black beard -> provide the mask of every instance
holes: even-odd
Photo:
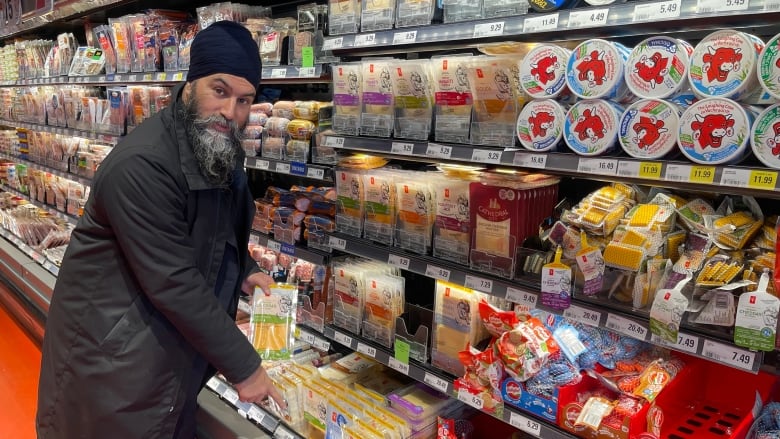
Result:
[[[205,179],[211,184],[220,186],[230,184],[232,179],[232,173],[237,164],[237,160],[242,150],[241,143],[243,136],[243,128],[238,126],[234,121],[228,121],[220,115],[213,115],[205,118],[198,116],[198,103],[193,91],[189,102],[182,102],[181,111],[188,141],[192,148],[200,170]],[[228,125],[230,129],[228,133],[219,133],[209,127],[216,123]]]

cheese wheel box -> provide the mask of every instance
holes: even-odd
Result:
[[[621,118],[618,138],[621,146],[626,153],[633,157],[641,159],[659,159],[674,151],[677,151],[677,133],[681,109],[675,105],[658,99],[643,99],[633,104],[626,109]]]
[[[753,92],[758,80],[756,73],[757,57],[765,45],[760,39],[752,35],[733,30],[721,30],[708,35],[697,45],[692,55],[688,74],[691,87],[694,93],[703,98],[710,97],[720,97],[740,100]]]
[[[620,117],[624,110],[613,102],[600,99],[592,99],[578,102],[569,109],[564,123],[564,140],[568,147],[578,155],[587,156],[595,156],[607,153],[613,150],[617,139]]]
[[[685,156],[695,163],[706,164],[716,164],[735,163],[742,159],[751,133],[751,127],[754,116],[742,106],[732,100],[723,98],[708,98],[695,103],[684,112],[680,120],[678,135],[678,146]]]
[[[647,39],[639,43],[632,51],[624,71],[626,84],[635,95],[642,98],[667,98],[688,87],[687,80],[687,72],[690,56],[693,52],[693,46],[679,39],[663,36],[656,36]]]
[[[758,78],[763,89],[775,98],[780,99],[780,33],[767,42],[760,54],[757,69]]]
[[[593,99],[598,98],[611,99],[616,101],[631,100],[633,96],[625,84],[623,69],[628,59],[630,52],[626,47],[614,42],[598,39],[592,39],[583,42],[573,50],[567,64],[566,83],[573,94],[582,99]]]
[[[780,169],[780,103],[765,109],[757,118],[752,131],[750,140],[753,153],[764,165],[771,168]]]
[[[557,101],[550,99],[543,99],[530,101],[522,110],[517,120],[516,132],[522,146],[531,151],[555,151],[563,136],[566,111]]]
[[[571,51],[562,47],[551,44],[542,44],[531,50],[523,59],[520,64],[520,83],[522,88],[530,97],[538,99],[545,98],[554,98],[566,90],[566,69]]]

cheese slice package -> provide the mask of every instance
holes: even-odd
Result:
[[[296,320],[297,298],[297,286],[290,284],[277,284],[269,286],[270,294],[266,294],[262,289],[256,288],[253,297],[252,316],[251,314],[253,344],[263,360],[287,360],[291,358]]]
[[[366,32],[379,30],[392,29],[394,23],[396,3],[395,0],[362,0],[361,31]]]
[[[391,70],[395,100],[395,116],[394,137],[419,140],[427,140],[430,133],[433,113],[433,101],[430,77],[430,63],[425,60],[412,60],[408,61],[397,61]]]
[[[391,72],[392,60],[373,59],[362,62],[362,104],[363,108],[361,116],[360,134],[379,137],[389,137],[392,133],[394,122],[394,93]]]
[[[329,0],[328,4],[329,8],[328,18],[329,22],[328,31],[329,35],[353,34],[358,32],[360,23],[361,13],[361,5],[359,0]]]
[[[513,277],[520,219],[518,213],[518,207],[521,202],[521,191],[516,191],[510,188],[492,186],[473,181],[470,185],[470,198],[472,205],[471,211],[472,237],[470,255],[470,264],[472,269],[478,270],[508,278]]]
[[[434,16],[434,12],[437,6],[437,2],[433,0],[398,0],[396,11],[396,28],[404,27],[430,25]],[[441,6],[438,8],[440,13]]]
[[[432,365],[460,377],[464,372],[464,366],[459,360],[459,353],[464,350],[470,345],[476,345],[489,335],[480,321],[478,310],[479,301],[484,295],[471,289],[437,280],[436,285],[434,325],[431,351]]]
[[[444,23],[449,23],[473,20],[483,18],[482,12],[483,0],[442,0],[441,2],[443,6],[443,19]]]
[[[359,334],[362,321],[362,316],[365,299],[365,274],[361,265],[350,261],[334,262],[333,265],[334,287],[335,285],[334,294],[333,317],[334,325],[345,329],[357,334]]]
[[[339,134],[350,135],[354,136],[359,134],[362,110],[362,64],[358,62],[356,63],[346,63],[333,66],[333,107],[332,127],[333,131]]]
[[[363,231],[363,237],[384,245],[393,245],[395,214],[395,201],[396,193],[394,183],[395,174],[390,171],[379,169],[377,170],[367,170],[363,176],[363,182],[365,193],[364,205],[365,215]]]
[[[512,80],[513,70],[518,64],[509,58],[484,56],[475,58],[469,70],[469,80],[471,84],[474,102],[470,138],[472,144],[511,147],[515,145],[515,128],[517,116],[517,103]]]
[[[363,182],[363,175],[361,171],[347,168],[341,168],[336,170],[336,191],[337,195],[336,206],[336,230],[353,236],[360,237],[363,229],[363,217],[364,213],[363,206],[364,195]]]
[[[435,221],[433,231],[433,253],[435,257],[465,265],[468,265],[471,232],[470,211],[470,194],[469,189],[470,181],[451,177],[441,176],[431,180],[431,185],[435,194],[436,205],[435,212]]]
[[[424,178],[418,173],[399,173],[395,181],[396,197],[396,207],[395,246],[420,254],[429,254],[431,249],[435,199],[430,187]]]
[[[473,100],[468,71],[470,62],[473,58],[469,56],[458,56],[434,57],[431,61],[431,67],[434,87],[435,117],[434,133],[436,141],[445,142],[468,143],[469,139]]]
[[[404,291],[405,281],[404,277],[379,273],[381,274],[371,274],[366,276],[366,294],[364,308],[362,333],[365,338],[377,342],[386,347],[392,347],[395,331],[395,320],[404,312],[405,296]]]

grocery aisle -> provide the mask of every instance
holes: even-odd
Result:
[[[37,397],[37,385],[40,368],[41,353],[38,346],[17,323],[9,313],[7,309],[0,305],[0,395],[2,395],[2,410],[0,410],[0,437],[4,438],[25,439],[31,439],[35,438],[34,420]],[[3,287],[0,283],[0,294],[12,294]]]

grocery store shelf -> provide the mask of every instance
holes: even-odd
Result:
[[[17,157],[13,155],[5,153],[0,153],[0,158],[5,159],[19,163],[22,163],[33,169],[49,173],[62,178],[77,182],[86,186],[91,186],[92,180],[88,178],[46,166],[41,164]]]
[[[210,389],[202,389],[198,396],[198,410],[196,414],[196,437],[200,439],[240,439],[244,438],[261,439],[271,438],[271,436],[259,429],[244,416],[239,415],[235,409],[224,402]]]
[[[299,246],[282,243],[274,240],[267,235],[256,231],[252,231],[250,237],[250,242],[260,245],[278,253],[289,255],[317,265],[325,265],[329,263],[330,258],[330,254],[317,250]]]
[[[332,167],[328,166],[315,165],[298,162],[285,161],[259,157],[247,157],[245,160],[245,167],[253,169],[282,174],[304,177],[333,183],[333,174]]]
[[[14,194],[27,200],[35,206],[48,212],[52,215],[69,223],[73,225],[76,225],[78,221],[78,218],[65,213],[58,210],[46,204],[40,202],[34,199],[29,195],[19,191],[18,190],[7,185],[3,184],[1,186],[3,190],[10,192]]]
[[[122,136],[114,134],[101,133],[92,131],[69,128],[50,126],[46,125],[6,120],[0,118],[0,126],[20,128],[36,131],[85,138],[111,144],[116,144],[121,140]]]
[[[762,365],[764,353],[752,351],[737,347],[729,340],[714,335],[699,333],[684,326],[683,330],[691,332],[680,333],[676,344],[671,344],[651,335],[649,328],[649,317],[612,309],[607,302],[593,303],[583,301],[574,296],[572,305],[563,312],[542,306],[539,297],[539,287],[526,282],[508,280],[486,275],[484,273],[428,256],[412,254],[399,249],[376,245],[366,240],[339,233],[332,233],[329,239],[329,245],[334,249],[365,258],[387,263],[396,267],[436,279],[454,283],[531,308],[538,308],[564,316],[580,323],[611,330],[627,336],[724,364],[742,370],[757,373]]]
[[[47,315],[54,285],[56,281],[56,275],[45,270],[41,266],[31,255],[38,254],[25,245],[19,245],[20,241],[4,229],[0,229],[0,244],[0,275],[18,288],[40,312]]]
[[[665,0],[634,2],[596,7],[591,7],[515,16],[363,33],[329,37],[324,40],[324,48],[336,52],[367,48],[387,51],[396,45],[406,50],[411,46],[430,46],[434,44],[469,44],[492,41],[511,36],[521,36],[525,39],[537,40],[541,37],[559,39],[581,35],[583,30],[598,28],[600,39],[609,36],[624,36],[633,32],[642,32],[635,24],[646,23],[656,27],[658,22],[673,22],[677,30],[684,30],[688,25],[714,17],[728,16],[732,23],[749,16],[764,15],[768,25],[771,21],[770,13],[776,13],[780,4],[777,0],[752,0],[741,2],[710,0]]]
[[[6,26],[0,27],[0,39],[5,39],[49,25],[52,22],[66,19],[82,15],[86,13],[128,2],[128,0],[72,0],[74,1],[64,2],[57,1],[53,9],[49,12],[29,18],[23,18],[22,23],[10,23]],[[60,3],[68,3],[64,5]]]
[[[365,137],[327,136],[323,144],[329,147],[396,155],[416,160],[437,161],[453,161],[488,165],[516,167],[586,178],[607,178],[611,180],[635,181],[646,184],[661,184],[665,187],[696,188],[720,188],[739,191],[760,191],[762,196],[780,196],[780,181],[778,170],[760,167],[714,166],[698,165],[688,162],[649,160],[642,160],[625,157],[582,157],[570,153],[517,151],[479,146],[444,144],[432,142],[414,142],[401,140]]]

